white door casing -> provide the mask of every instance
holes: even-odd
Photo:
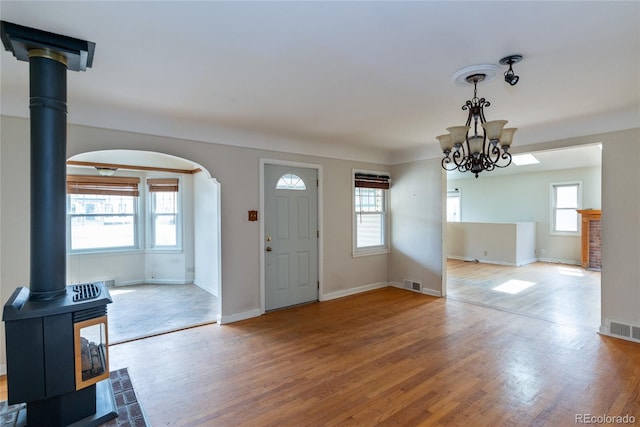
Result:
[[[318,171],[314,169],[281,165],[264,164],[264,236],[265,294],[265,309],[270,310],[318,300]]]

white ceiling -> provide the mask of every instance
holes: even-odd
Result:
[[[472,87],[457,87],[449,77],[460,68],[476,64],[495,64],[507,54],[522,54],[525,59],[514,67],[521,81],[513,88],[499,78],[479,86],[479,95],[492,102],[485,112],[488,119],[509,119],[509,126],[518,127],[514,147],[565,138],[640,127],[640,2],[537,2],[533,1],[491,2],[398,1],[378,2],[239,2],[121,2],[117,1],[51,2],[0,1],[0,19],[96,42],[94,65],[85,72],[68,74],[69,122],[180,138],[392,164],[441,155],[435,136],[467,119],[461,107],[472,94]],[[28,64],[1,52],[1,113],[10,116],[28,117]]]

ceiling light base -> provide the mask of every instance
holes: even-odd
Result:
[[[511,65],[519,62],[522,61],[523,57],[522,55],[510,55],[500,59],[499,63],[503,65]]]
[[[487,75],[483,73],[478,73],[480,74],[473,74],[466,77],[466,82],[470,84],[478,83],[483,81],[486,79]]]

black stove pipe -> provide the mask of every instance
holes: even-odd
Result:
[[[31,159],[30,176],[31,180],[30,285],[30,300],[49,300],[64,296],[66,292],[66,144],[67,120],[67,83],[66,79],[67,67],[65,57],[48,49],[30,49],[29,53],[30,73],[30,109]]]
[[[28,62],[30,67],[30,132],[31,150],[30,173],[31,182],[30,233],[30,300],[35,301],[55,300],[66,295],[66,143],[67,121],[67,71],[84,71],[92,65],[95,43],[27,27],[0,20],[0,37],[6,50],[11,51],[18,60]]]

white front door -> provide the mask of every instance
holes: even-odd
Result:
[[[318,300],[318,201],[317,170],[313,169],[266,164],[264,170],[264,195],[265,207],[264,218],[265,230],[264,241],[265,253],[265,309],[270,310]]]

